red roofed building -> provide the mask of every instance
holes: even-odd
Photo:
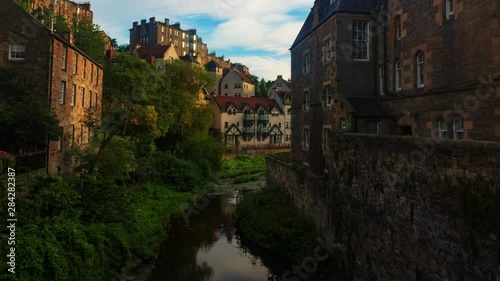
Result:
[[[144,47],[140,47],[136,49],[138,56],[143,59],[152,64],[156,65],[158,69],[162,68],[165,62],[174,60],[179,58],[174,48],[169,45],[161,45],[163,46]]]
[[[227,147],[237,150],[242,149],[275,148],[281,148],[290,146],[290,141],[285,139],[284,135],[285,121],[285,113],[276,100],[268,98],[221,96],[214,95],[210,97],[210,102],[216,106],[217,110],[213,127],[215,130],[219,131]]]

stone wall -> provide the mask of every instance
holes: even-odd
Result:
[[[500,143],[445,140],[396,136],[384,136],[344,134],[334,136],[324,175],[314,175],[302,167],[295,166],[285,158],[268,158],[267,179],[269,185],[282,187],[287,190],[295,204],[302,208],[316,223],[319,229],[330,243],[340,244],[337,251],[344,261],[345,269],[352,280],[414,281],[419,280],[500,280],[500,196],[497,191],[500,186]]]

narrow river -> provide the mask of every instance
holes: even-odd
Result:
[[[245,241],[237,234],[234,224],[234,215],[236,203],[233,195],[219,195],[210,199],[209,205],[198,213],[190,215],[188,226],[183,218],[172,223],[166,240],[161,244],[155,267],[148,280],[153,281],[269,281],[280,280],[283,273],[293,265],[281,258],[264,251],[257,246]]]

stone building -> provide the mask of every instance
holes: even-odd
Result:
[[[93,22],[93,13],[91,10],[91,6],[90,2],[77,2],[66,0],[34,0],[32,4],[34,10],[42,6],[44,6],[54,10],[54,12],[61,15],[67,19],[69,23],[73,23],[77,20],[86,19]]]
[[[245,97],[255,97],[255,85],[248,75],[236,69],[233,68],[229,69],[223,69],[223,76],[220,82],[220,89],[219,93],[224,96]]]
[[[49,103],[47,104],[60,122],[62,136],[59,141],[53,141],[46,144],[47,160],[47,170],[51,173],[64,173],[70,171],[72,166],[72,161],[67,154],[68,150],[75,145],[82,145],[88,142],[90,131],[83,125],[82,120],[87,109],[91,109],[98,113],[100,112],[102,93],[103,68],[74,45],[71,34],[54,33],[44,26],[35,18],[10,0],[5,2],[0,12],[0,39],[0,67],[11,70],[18,74],[18,79],[29,85],[42,96],[47,97]]]
[[[500,141],[500,3],[496,1],[421,0],[417,1],[383,0],[378,1],[358,0],[316,0],[311,11],[291,48],[293,92],[292,106],[293,142],[292,146],[294,161],[319,174],[324,172],[325,151],[329,149],[330,133],[337,131],[349,131],[359,133],[409,135],[438,138]]]
[[[217,110],[213,127],[221,136],[224,143],[229,150],[252,149],[258,149],[265,148],[267,149],[288,147],[291,142],[284,139],[284,126],[285,116],[282,109],[274,99],[267,98],[245,97],[210,95],[210,103],[214,104]]]
[[[291,81],[283,79],[282,75],[278,75],[276,80],[272,82],[272,83],[268,90],[268,97],[276,101],[279,107],[283,109],[284,119],[284,127],[283,131],[284,135],[284,141],[288,143],[291,141],[291,130],[292,126],[291,121],[291,102],[292,94]]]
[[[188,55],[199,57],[203,64],[205,64],[209,61],[208,56],[208,50],[207,45],[203,42],[202,38],[197,35],[196,29],[191,29],[185,30],[181,29],[180,23],[169,24],[171,23],[167,17],[163,22],[156,21],[155,17],[151,17],[148,21],[144,19],[140,22],[134,22],[133,26],[130,30],[130,47],[133,52],[138,46],[147,47],[152,47],[160,45],[173,45],[179,58]]]
[[[170,45],[166,45],[162,46],[146,47],[141,47],[136,49],[138,56],[142,59],[147,61],[148,63],[156,65],[156,69],[161,69],[166,62],[173,61],[174,59],[178,59],[177,53],[174,48]]]

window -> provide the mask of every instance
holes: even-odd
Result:
[[[21,43],[10,43],[9,46],[9,60],[16,60],[20,61],[25,59],[25,44]]]
[[[342,129],[346,129],[347,127],[347,125],[346,118],[341,118],[340,121],[340,126]]]
[[[73,146],[74,138],[74,125],[71,125],[69,128],[69,146]]]
[[[92,103],[93,95],[92,91],[89,91],[89,108],[92,108]]]
[[[453,15],[454,11],[454,7],[453,0],[445,0],[445,6],[446,12],[445,10],[446,18],[447,19],[448,19]]]
[[[331,88],[330,86],[326,86],[324,89],[325,99],[325,107],[327,108],[331,108]]]
[[[66,70],[67,64],[67,51],[68,51],[66,46],[63,46],[62,57],[62,69],[65,70]]]
[[[309,109],[309,92],[304,92],[304,111],[308,111]]]
[[[65,101],[66,86],[66,82],[65,81],[61,81],[60,96],[60,104],[63,105],[64,105]]]
[[[331,43],[330,39],[329,39],[325,41],[325,61],[330,61],[331,57]]]
[[[310,69],[310,63],[309,59],[310,61],[309,53],[305,53],[303,59],[303,73],[308,73]]]
[[[401,38],[401,27],[402,29],[401,22],[401,17],[399,16],[397,16],[395,20],[395,36],[396,40],[400,40]]]
[[[424,69],[425,63],[425,56],[423,52],[419,52],[416,58],[416,67],[417,67],[416,71],[417,79],[417,87],[420,88],[424,87],[424,73],[425,67]]]
[[[378,134],[379,132],[379,122],[373,121],[366,121],[365,126],[365,133],[370,134]]]
[[[72,86],[71,106],[74,106],[76,103],[76,91],[77,87],[74,83]]]
[[[64,132],[63,127],[60,127],[61,136],[59,138],[57,144],[57,150],[60,151],[62,150],[63,142],[62,144],[63,140],[63,134]]]
[[[396,62],[395,67],[395,90],[397,91],[401,90],[402,86],[402,64],[401,60],[398,59]]]
[[[456,139],[464,139],[464,134],[463,119],[459,117],[458,117],[453,120],[453,138]]]
[[[94,103],[94,107],[97,111],[98,107],[98,93],[95,93],[94,99],[95,97]]]
[[[85,98],[85,89],[83,86],[81,89],[81,107],[84,108]]]
[[[447,125],[443,118],[442,119],[438,121],[438,138],[445,139],[447,139]]]
[[[227,135],[226,138],[226,144],[233,145],[235,144],[235,139],[233,135]]]
[[[78,64],[78,54],[74,53],[73,58],[73,74],[77,75],[75,74],[77,74]]]
[[[82,123],[80,126],[79,144],[82,144],[83,142],[84,129],[84,125]]]
[[[309,148],[309,131],[308,129],[304,129],[303,136],[303,146],[307,148],[308,146]]]
[[[225,89],[228,89],[228,84],[225,84]]]
[[[99,72],[100,72],[98,67],[97,69],[96,67],[96,86],[100,85],[99,84]]]
[[[385,93],[384,85],[385,75],[385,70],[383,65],[382,65],[378,67],[379,77],[379,93],[380,95],[384,95]]]
[[[369,32],[368,28],[369,26],[368,22],[362,21],[353,21],[352,27],[353,55],[353,60],[361,60],[365,61],[369,60]]]
[[[224,128],[228,128],[228,122],[226,122],[225,121]]]
[[[84,79],[86,78],[85,73],[86,63],[86,59],[83,59],[82,68],[82,78]]]
[[[91,64],[90,75],[90,80],[91,84],[93,82],[94,74],[94,66],[95,65]]]

